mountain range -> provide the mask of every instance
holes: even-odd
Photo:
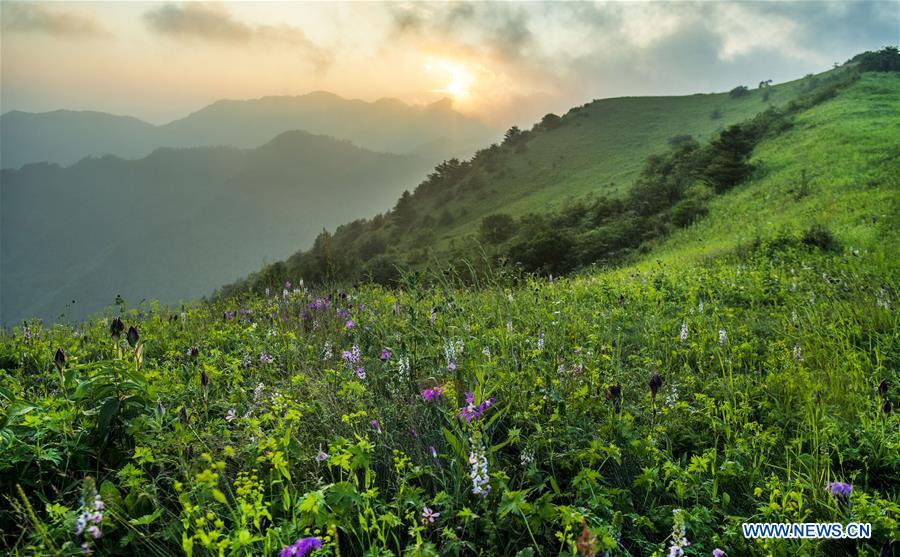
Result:
[[[446,157],[470,155],[476,147],[497,139],[499,132],[475,119],[464,116],[454,110],[449,98],[422,106],[408,105],[396,99],[383,99],[373,102],[345,99],[329,92],[315,92],[299,96],[274,96],[251,100],[221,100],[183,118],[158,126],[132,117],[89,111],[60,110],[41,113],[11,111],[0,116],[0,167],[17,168],[31,162],[47,162],[70,165],[84,157],[109,154],[129,159],[143,157],[160,147],[227,146],[248,148],[259,146],[285,131],[297,130],[349,140],[361,147],[375,151],[415,155],[437,163]]]
[[[265,262],[288,256],[299,245],[308,245],[320,229],[386,209],[402,190],[415,184],[431,164],[421,157],[373,152],[333,138],[294,131],[286,132],[258,148],[208,147],[158,149],[144,158],[129,160],[110,155],[86,158],[68,167],[45,163],[0,171],[2,232],[0,262],[0,315],[6,324],[33,316],[51,319],[61,316],[81,318],[112,303],[118,294],[135,303],[146,297],[169,303],[201,297],[225,281],[244,276]]]

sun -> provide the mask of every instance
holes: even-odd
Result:
[[[425,69],[430,73],[436,73],[449,80],[444,88],[432,90],[435,92],[442,93],[451,96],[455,101],[464,100],[470,96],[474,80],[472,73],[465,64],[449,60],[441,59],[429,59],[425,65]]]

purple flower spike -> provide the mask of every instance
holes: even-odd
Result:
[[[297,539],[294,544],[284,547],[279,554],[280,557],[304,557],[316,550],[322,549],[322,542],[319,538],[313,537]]]
[[[712,553],[713,557],[723,557],[725,556],[725,552],[719,548],[715,548]]]
[[[826,484],[826,488],[834,497],[839,498],[849,498],[853,488],[850,484],[842,482],[830,482]]]

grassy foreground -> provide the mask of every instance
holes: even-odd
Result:
[[[865,76],[855,87],[799,116],[794,128],[757,147],[754,179],[711,201],[708,216],[650,249],[644,260],[631,267],[566,279],[517,282],[501,273],[480,287],[432,286],[408,275],[401,288],[312,292],[297,284],[256,296],[199,304],[178,310],[148,305],[75,326],[28,324],[0,335],[0,549],[14,555],[386,555],[710,555],[877,555],[887,540],[900,538],[900,419],[897,414],[900,351],[897,246],[896,76]],[[871,540],[745,541],[741,522],[871,522]]]

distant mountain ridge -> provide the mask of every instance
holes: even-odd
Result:
[[[341,140],[290,130],[254,149],[225,147],[160,148],[140,160],[126,160],[115,156],[89,157],[67,167],[43,162],[0,171],[0,223],[0,321],[7,324],[34,316],[52,320],[62,314],[79,319],[110,304],[118,294],[136,303],[145,297],[171,303],[200,297],[212,291],[226,277],[236,278],[258,268],[263,261],[286,257],[299,245],[308,245],[321,229],[388,209],[393,198],[418,181],[431,164],[420,157],[373,152]]]
[[[499,132],[480,122],[454,111],[448,98],[423,106],[408,105],[397,99],[382,99],[372,102],[346,99],[330,92],[318,91],[298,96],[271,96],[248,100],[219,100],[181,119],[157,126],[136,118],[93,111],[60,110],[38,113],[11,111],[0,116],[0,164],[4,168],[18,168],[27,163],[46,162],[70,165],[85,157],[110,154],[129,159],[144,157],[158,147],[228,146],[249,148],[259,146],[284,131],[298,130],[345,139],[372,151],[417,155],[435,162],[447,158],[469,154],[476,148],[499,137]]]

